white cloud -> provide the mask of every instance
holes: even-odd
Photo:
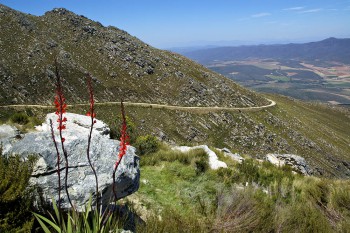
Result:
[[[317,9],[313,9],[302,11],[298,12],[300,13],[314,13],[322,11],[322,9],[320,8],[315,8]]]
[[[259,13],[257,14],[251,15],[251,17],[256,18],[265,17],[266,16],[270,16],[271,14],[270,13],[262,12],[263,13]]]
[[[286,8],[282,10],[289,11],[297,11],[302,10],[306,7],[300,6],[296,7]]]

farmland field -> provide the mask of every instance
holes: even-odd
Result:
[[[244,86],[248,87],[260,92],[275,93],[281,94],[308,101],[317,101],[326,102],[332,104],[350,104],[350,65],[344,64],[337,62],[323,62],[318,64],[317,61],[313,62],[306,62],[295,60],[283,60],[261,59],[250,59],[248,60],[237,61],[213,62],[208,65],[209,68],[228,77]]]

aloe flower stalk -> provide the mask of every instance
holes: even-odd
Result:
[[[126,122],[125,111],[122,99],[121,101],[121,105],[122,123],[121,132],[120,143],[117,161],[116,162],[114,166],[113,175],[113,188],[114,200],[116,203],[117,197],[115,185],[115,174],[121,161],[127,150],[127,146],[129,145],[129,137],[127,133],[127,126]]]
[[[52,139],[56,150],[57,158],[57,166],[58,184],[58,208],[60,211],[61,205],[60,207],[61,195],[61,188],[60,171],[60,155],[57,144],[54,133],[53,124],[51,118],[50,121],[50,126]]]
[[[96,117],[96,113],[94,111],[94,94],[92,84],[92,80],[90,74],[88,74],[88,81],[87,79],[89,93],[90,97],[90,110],[86,115],[91,117],[90,133],[89,134],[88,139],[87,154],[87,158],[90,166],[93,172],[95,177],[96,189],[96,208],[98,211],[99,207],[99,198],[98,183],[98,179],[96,171],[93,165],[92,164],[90,157],[90,149],[92,133],[93,127],[96,122],[95,117]]]
[[[66,124],[67,118],[62,115],[66,112],[67,104],[65,103],[65,99],[63,93],[61,81],[61,79],[58,68],[57,62],[56,60],[56,64],[55,71],[57,80],[56,87],[56,94],[54,103],[55,105],[56,111],[55,113],[58,117],[57,121],[58,125],[57,129],[59,130],[59,135],[62,149],[65,161],[65,189],[67,197],[68,200],[72,208],[74,209],[74,207],[71,201],[68,190],[68,165],[69,167],[68,159],[68,155],[64,145],[65,139],[62,134],[62,130],[66,129]]]
[[[50,120],[50,125],[52,140],[53,140],[56,151],[57,157],[57,166],[58,184],[58,199],[57,204],[58,202],[58,209],[60,213],[61,211],[61,188],[60,163],[60,155],[57,144],[55,137],[53,126],[53,123],[51,118]],[[61,216],[60,214],[56,217],[58,217],[58,223],[61,228]]]

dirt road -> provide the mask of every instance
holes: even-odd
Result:
[[[220,107],[216,106],[212,107],[188,107],[184,106],[166,105],[160,104],[144,103],[124,102],[125,107],[126,106],[136,106],[149,108],[166,109],[173,110],[196,111],[206,112],[215,111],[225,110],[232,111],[256,111],[275,106],[276,102],[272,100],[268,99],[269,102],[270,100],[270,104],[262,106],[252,107]],[[53,110],[54,106],[52,105],[2,105],[4,106],[0,106],[0,108],[9,108],[22,107],[45,108],[49,109],[52,108]],[[118,105],[121,103],[119,102],[108,102],[98,103],[99,102],[95,103],[96,106],[101,105]],[[68,105],[68,107],[81,106],[89,106],[88,102],[87,104],[80,104]]]

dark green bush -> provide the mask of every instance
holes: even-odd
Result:
[[[20,112],[13,114],[10,119],[11,119],[12,122],[15,123],[22,125],[24,125],[28,123],[29,123],[29,117],[26,113]]]
[[[117,116],[115,121],[113,121],[110,125],[110,138],[119,140],[121,136],[121,132],[122,120],[120,116]],[[127,116],[126,115],[127,133],[129,135],[130,143],[134,143],[136,139],[136,131],[135,129],[136,127],[133,121]]]
[[[198,175],[207,171],[209,168],[208,156],[203,156],[199,158],[194,161],[195,168],[196,170],[196,174]]]
[[[33,222],[33,217],[31,213],[32,199],[31,190],[27,188],[35,159],[34,157],[30,157],[30,159],[23,162],[19,156],[13,156],[8,158],[2,155],[0,150],[0,226],[0,232],[30,232]]]
[[[246,160],[245,160],[240,164],[236,165],[240,173],[242,183],[243,182],[251,182],[258,181],[259,179],[259,167],[255,164],[253,160],[249,159]]]
[[[159,140],[154,136],[152,135],[148,135],[144,136],[141,136],[137,138],[135,143],[134,145],[137,150],[137,153],[140,155],[144,155],[148,154],[153,153],[159,150],[160,144]]]

